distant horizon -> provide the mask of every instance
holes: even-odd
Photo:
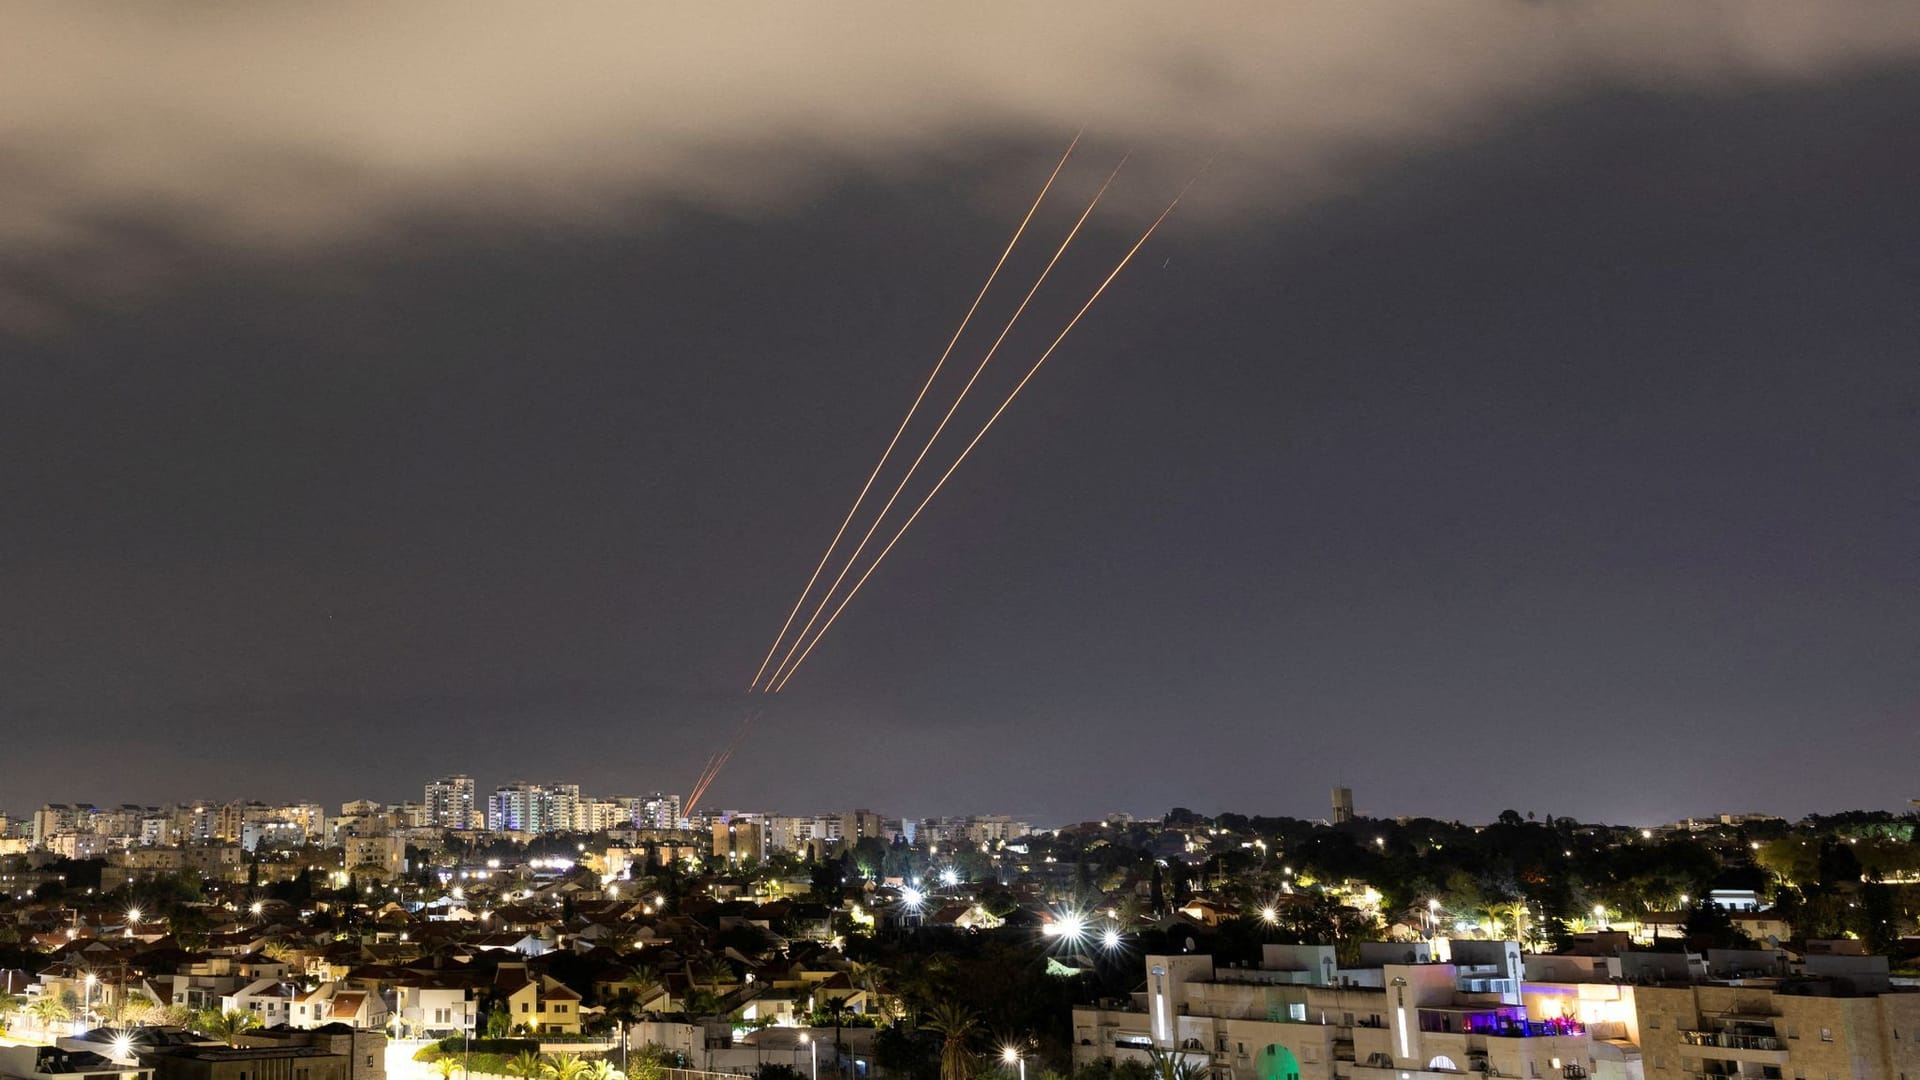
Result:
[[[823,817],[865,809],[889,818],[920,821],[934,818],[1005,816],[1042,832],[1109,820],[1113,815],[1129,813],[1136,822],[1162,821],[1174,811],[1182,808],[1209,820],[1229,815],[1331,824],[1331,814],[1294,814],[1233,809],[1206,810],[1190,802],[1176,802],[1157,812],[1141,813],[1116,809],[1101,814],[1056,820],[1005,809],[975,808],[970,810],[918,813],[910,815],[856,800],[844,804],[805,811],[761,808],[723,801],[703,805],[698,814],[740,813],[766,816]],[[363,796],[335,800],[262,798],[256,796],[169,798],[167,801],[46,799],[22,811],[0,807],[0,814],[13,821],[30,821],[34,812],[44,805],[136,806],[169,809],[194,804],[257,803],[272,806],[308,803],[321,806],[330,817],[346,802],[369,801],[385,806],[418,803],[420,798],[380,799]],[[1896,818],[1920,814],[1920,808],[1843,807],[1823,810],[1806,810],[1795,814],[1756,809],[1714,811],[1697,815],[1668,817],[1660,820],[1598,819],[1572,816],[1578,824],[1619,828],[1664,828],[1686,822],[1715,822],[1720,816],[1764,816],[1796,824],[1810,817],[1834,817],[1851,813],[1888,814]],[[1532,822],[1545,822],[1548,815],[1519,807],[1507,807],[1479,822],[1460,815],[1415,812],[1398,814],[1367,814],[1356,793],[1355,818],[1366,821],[1433,820],[1478,827],[1497,823],[1500,813],[1510,809]],[[584,798],[645,797],[654,791],[590,792],[582,784]],[[476,807],[484,810],[484,796],[496,789],[476,783]],[[571,783],[571,781],[527,781],[532,783]],[[1558,820],[1572,815],[1552,814]]]

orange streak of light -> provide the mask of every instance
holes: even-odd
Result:
[[[761,679],[800,610],[904,432],[1010,255],[1082,137],[1084,129],[1076,134],[1007,244],[969,308],[860,491],[796,601],[749,686],[749,692],[758,687]]]
[[[796,661],[772,687],[773,694],[780,692],[801,666],[853,598],[956,470],[1098,299],[1177,206],[1197,178],[1190,181],[1128,251],[990,417],[884,547],[814,636]]]
[[[847,577],[910,481],[1005,340],[1055,266],[1069,247],[1107,191],[1126,161],[1125,157],[1107,178],[1029,289],[1018,306],[905,472],[807,621],[768,681],[781,681],[781,674],[788,666],[840,586]]]

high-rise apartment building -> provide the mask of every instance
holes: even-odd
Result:
[[[715,821],[712,826],[712,850],[714,855],[732,862],[754,862],[764,860],[768,853],[767,829],[763,823],[742,817],[727,821]]]
[[[476,793],[475,780],[466,774],[457,774],[429,782],[425,787],[423,801],[426,823],[430,827],[445,830],[463,830],[468,828],[475,807]]]
[[[541,784],[513,781],[496,789],[488,801],[487,826],[490,830],[535,833],[566,831],[575,828],[576,812],[581,801],[578,784]]]

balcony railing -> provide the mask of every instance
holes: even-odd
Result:
[[[1786,1049],[1784,1042],[1776,1036],[1735,1034],[1730,1032],[1683,1030],[1679,1033],[1686,1045],[1742,1050],[1781,1051]]]

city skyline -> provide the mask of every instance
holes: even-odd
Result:
[[[0,74],[0,453],[0,801],[12,812],[93,792],[143,804],[189,797],[389,798],[445,771],[687,795],[735,737],[706,804],[880,806],[929,815],[1001,807],[1042,822],[1176,806],[1319,818],[1331,786],[1352,786],[1362,813],[1488,820],[1503,810],[1646,823],[1706,812],[1905,808],[1920,734],[1920,505],[1914,480],[1920,152],[1920,18],[1864,4],[1800,11],[1717,4],[1446,9],[1033,12],[1020,26],[941,11],[818,21],[775,14],[372,12],[348,34],[297,12],[26,11]],[[1075,148],[939,386],[956,388],[1109,175],[1113,184],[928,467],[941,470],[1176,192],[1205,173],[947,484],[782,693],[748,694],[749,676],[935,359],[1069,143]]]

